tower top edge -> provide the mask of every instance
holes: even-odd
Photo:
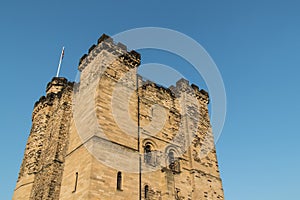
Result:
[[[98,54],[103,50],[106,50],[115,55],[120,57],[122,56],[126,56],[126,59],[130,59],[130,60],[138,65],[140,64],[141,56],[139,53],[134,50],[128,51],[127,46],[124,44],[119,42],[117,43],[109,36],[103,33],[97,41],[97,44],[94,44],[89,48],[88,53],[83,55],[79,60],[78,70],[81,71],[85,68],[88,63]]]

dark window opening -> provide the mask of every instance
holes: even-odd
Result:
[[[144,151],[144,159],[147,164],[150,164],[151,160],[151,147],[149,144],[145,146]]]
[[[168,155],[169,161],[170,166],[172,163],[173,165],[175,161],[174,152],[173,151],[170,151]]]
[[[145,199],[148,199],[149,187],[148,185],[145,185],[144,190],[144,195]]]
[[[76,172],[75,175],[75,180],[74,191],[73,189],[72,193],[75,193],[77,189],[78,177],[78,172]]]
[[[119,172],[117,174],[117,190],[122,190],[122,187],[121,189],[122,185],[122,174],[123,173]]]
[[[171,169],[173,173],[180,173],[180,162],[178,158],[174,156],[176,155],[175,154],[173,150],[169,151],[168,155],[168,159],[169,169]]]

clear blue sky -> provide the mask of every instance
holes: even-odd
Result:
[[[55,74],[62,45],[67,46],[61,74],[70,80],[74,80],[77,72],[78,60],[98,38],[103,32],[112,35],[128,29],[147,26],[155,26],[173,29],[184,33],[198,41],[209,53],[217,65],[223,78],[227,94],[227,118],[222,134],[217,143],[217,151],[226,200],[268,200],[299,199],[300,177],[299,167],[300,163],[299,131],[300,117],[300,6],[300,1],[255,0],[251,1],[237,0],[219,1],[213,0],[175,1],[165,0],[137,1],[133,0],[123,1],[48,1],[12,1],[1,2],[0,15],[1,36],[0,41],[0,52],[2,76],[1,80],[1,122],[0,131],[1,135],[0,150],[1,154],[0,177],[0,199],[11,199],[31,124],[31,115],[34,102],[45,92],[45,86]],[[201,87],[201,81],[197,82],[191,73],[186,75]],[[145,58],[151,62],[151,53],[146,52]],[[162,54],[159,60],[152,58],[156,63],[165,57]]]

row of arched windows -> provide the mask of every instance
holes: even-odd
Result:
[[[144,147],[144,162],[147,164],[151,164],[149,165],[153,164],[155,157],[155,153],[154,155],[151,143],[148,142]],[[170,165],[174,164],[176,159],[175,158],[175,151],[172,149],[170,149],[167,154],[167,156],[168,164]]]

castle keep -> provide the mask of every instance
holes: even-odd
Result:
[[[108,35],[102,35],[99,39],[97,45],[93,45],[86,54],[80,60],[78,68],[80,72],[80,81],[75,83],[61,77],[56,77],[47,85],[46,94],[35,103],[32,115],[32,127],[27,143],[16,186],[13,197],[14,200],[108,200],[140,200],[223,200],[224,198],[208,110],[209,97],[207,92],[183,79],[179,80],[176,85],[166,88],[150,81],[145,80],[137,74],[137,69],[140,63],[140,54],[134,51],[127,51],[125,44],[116,44]]]

